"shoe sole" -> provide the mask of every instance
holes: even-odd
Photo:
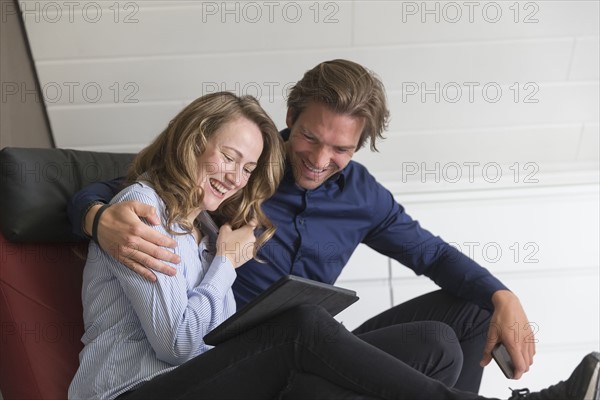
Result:
[[[595,367],[593,372],[586,392],[583,400],[600,400],[600,381],[599,377],[600,373],[600,353],[596,352],[591,355],[595,358]]]

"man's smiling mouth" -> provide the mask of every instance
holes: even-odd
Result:
[[[316,174],[320,174],[324,172],[328,169],[327,167],[323,169],[317,169],[311,166],[304,160],[302,160],[303,165],[310,171]]]

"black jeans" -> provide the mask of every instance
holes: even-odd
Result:
[[[419,371],[442,382],[451,387],[465,391],[477,393],[480,386],[483,370],[479,365],[487,335],[491,314],[472,303],[439,290],[416,298],[392,308],[372,318],[353,331],[358,336],[408,364]],[[356,400],[365,398],[358,394],[339,387],[319,377],[300,374],[294,377],[284,397],[285,400],[320,399],[341,399]],[[462,367],[455,371],[459,376],[451,377],[450,370],[440,373],[436,367],[435,352],[428,353],[429,346],[434,346],[449,357],[462,360]],[[385,337],[373,343],[367,339],[369,334],[378,332]],[[458,342],[460,346],[458,350],[451,345]],[[385,329],[394,326],[395,330]]]
[[[283,394],[285,398],[294,398],[294,393],[289,393],[290,385],[299,374],[307,374],[331,385],[368,398],[393,399],[478,399],[477,394],[460,391],[452,388],[437,379],[456,379],[461,366],[457,338],[447,329],[447,340],[441,341],[442,345],[428,351],[434,362],[427,362],[412,366],[367,342],[367,340],[388,342],[390,331],[396,337],[403,334],[403,326],[392,326],[364,334],[364,340],[347,330],[319,306],[306,305],[292,309],[253,329],[232,339],[197,357],[169,372],[155,378],[120,398],[129,400],[144,399],[273,399]],[[423,366],[439,378],[435,379],[417,370]],[[406,335],[407,345],[415,341],[413,336]],[[455,348],[454,355],[448,353],[448,348]],[[413,326],[420,327],[425,325],[417,321]],[[430,327],[438,324],[424,323]],[[418,342],[428,342],[419,337]]]
[[[457,389],[477,393],[480,387],[483,371],[479,363],[482,357],[487,338],[491,316],[490,312],[468,301],[458,298],[443,291],[439,290],[410,300],[394,307],[372,318],[353,331],[354,333],[359,335],[386,327],[421,321],[440,322],[440,326],[434,326],[433,331],[425,332],[412,329],[410,325],[405,327],[406,335],[424,335],[435,341],[447,342],[452,339],[452,335],[446,330],[449,326],[458,339],[462,352],[462,369],[454,386]],[[408,348],[410,358],[419,359],[419,353],[424,354],[422,348],[402,345],[405,339],[401,336],[397,338],[395,345],[404,348]],[[401,356],[402,361],[407,359]],[[425,327],[431,329],[429,325]]]

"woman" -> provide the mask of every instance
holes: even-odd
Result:
[[[80,365],[69,391],[69,398],[113,398],[174,367],[208,350],[202,339],[204,335],[236,311],[231,286],[236,276],[234,269],[253,256],[257,248],[273,234],[274,227],[261,211],[260,204],[273,193],[283,174],[283,147],[281,139],[272,121],[255,100],[249,97],[239,98],[228,92],[204,96],[194,101],[178,114],[156,140],[135,158],[128,177],[129,185],[113,199],[112,203],[136,199],[156,207],[163,219],[163,225],[156,229],[168,233],[178,242],[177,251],[182,259],[175,277],[162,276],[155,284],[146,284],[127,269],[115,267],[116,262],[91,241],[84,273],[83,292],[85,333],[82,339],[85,345],[80,355]],[[221,228],[214,257],[206,251],[207,238],[203,238],[194,221],[201,211],[215,211],[220,206],[218,215],[229,223]],[[256,225],[261,226],[261,233],[256,240],[253,231]]]
[[[136,157],[128,177],[131,184],[114,197],[111,203],[138,200],[157,208],[163,224],[154,228],[175,238],[180,262],[175,276],[158,275],[154,284],[119,264],[92,241],[84,272],[83,297],[85,330],[79,368],[69,389],[69,398],[127,399],[174,398],[234,399],[305,398],[309,397],[330,398],[423,398],[472,399],[480,397],[475,394],[456,391],[429,377],[347,331],[319,306],[301,306],[284,313],[212,349],[203,342],[203,336],[235,312],[235,305],[231,286],[236,277],[235,269],[256,254],[256,249],[274,233],[274,227],[261,211],[260,204],[274,192],[283,174],[283,145],[275,126],[255,99],[226,93],[215,93],[197,99],[178,114],[156,140]],[[215,211],[220,220],[227,221],[220,229],[214,252],[208,251],[208,241],[196,226],[196,217],[203,211]],[[398,339],[402,333],[387,330],[382,335],[397,334]],[[460,370],[460,366],[449,364],[445,367]],[[255,227],[261,228],[256,239],[254,234]]]

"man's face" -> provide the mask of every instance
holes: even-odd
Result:
[[[291,119],[291,113],[288,109],[286,122],[291,131],[290,136],[286,144],[288,157],[292,167],[296,184],[305,189],[315,189],[333,175],[345,167],[350,161],[356,149],[365,124],[364,118],[335,113],[325,105],[318,103],[310,103],[299,116],[292,126]]]

